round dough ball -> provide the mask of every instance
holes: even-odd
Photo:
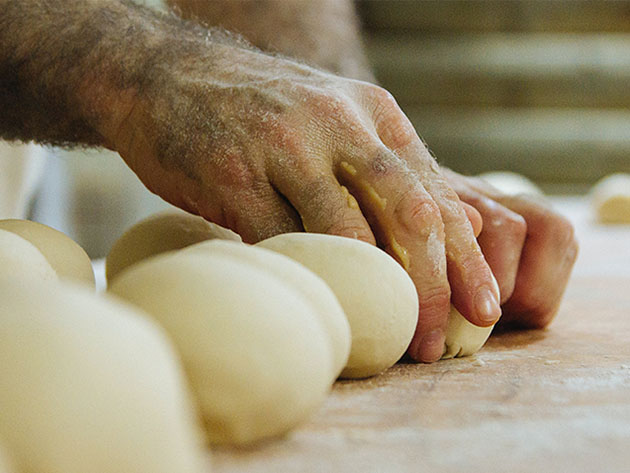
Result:
[[[458,357],[470,356],[481,349],[489,337],[495,325],[487,327],[479,327],[469,322],[455,307],[451,306],[447,324],[445,343],[446,350],[441,359],[448,359]]]
[[[58,276],[47,260],[38,249],[33,244],[21,237],[11,232],[4,230],[0,230],[0,276],[19,277],[36,280],[51,281],[58,280]]]
[[[246,244],[220,240],[211,240],[191,246],[183,251],[190,252],[198,252],[206,254],[224,254],[269,272],[300,293],[314,308],[319,320],[330,339],[333,352],[333,371],[331,375],[332,381],[337,378],[345,366],[350,352],[351,342],[350,327],[345,314],[338,300],[328,285],[314,273],[290,258],[275,252]]]
[[[93,288],[95,284],[95,279],[90,259],[84,250],[75,242],[65,234],[41,223],[25,220],[10,219],[0,221],[0,229],[12,232],[30,242],[43,254],[57,274],[60,279],[87,284]]]
[[[42,283],[31,280],[0,278],[0,421],[0,437],[4,441],[18,472],[75,473],[197,473],[203,471],[200,429],[195,419],[181,368],[168,340],[159,327],[144,314],[125,304],[96,294],[79,285]]]
[[[180,249],[199,242],[211,239],[221,239],[237,241],[243,241],[236,233],[197,216],[176,210],[168,210],[151,216],[137,223],[125,232],[114,244],[106,259],[106,277],[109,284],[121,272],[128,267],[149,257],[169,251]]]
[[[614,223],[619,224],[630,223],[630,174],[621,173],[617,173],[608,176],[599,181],[592,189],[591,194],[592,203],[598,221],[602,223]]]
[[[513,172],[503,171],[497,171],[480,174],[479,177],[496,188],[503,193],[508,195],[525,194],[537,196],[543,196],[544,194],[540,188],[530,180],[524,176]]]
[[[313,233],[287,233],[262,241],[258,245],[286,255],[301,263],[321,277],[331,288],[343,307],[351,328],[352,340],[350,356],[341,376],[348,378],[361,378],[375,375],[396,363],[405,352],[415,331],[418,315],[418,298],[413,282],[400,265],[385,252],[367,243],[349,238]]]
[[[143,261],[118,276],[109,290],[139,306],[155,317],[169,333],[180,352],[211,441],[216,443],[247,444],[285,433],[305,419],[322,404],[331,387],[332,352],[329,340],[312,307],[302,295],[268,272],[226,255],[173,252]]]

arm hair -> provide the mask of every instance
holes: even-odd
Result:
[[[376,82],[366,59],[360,35],[359,20],[351,0],[167,0],[168,4],[183,17],[197,21],[210,26],[218,26],[241,34],[256,46],[265,51],[280,53],[346,77]]]
[[[115,127],[130,110],[134,98],[143,91],[147,81],[158,80],[154,71],[176,57],[199,54],[207,56],[213,43],[246,45],[244,41],[218,30],[211,31],[172,15],[160,14],[126,0],[0,0],[0,133],[0,137],[9,140],[33,141],[60,146],[83,145],[109,145],[108,136],[116,132]]]

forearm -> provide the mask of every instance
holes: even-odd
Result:
[[[104,0],[0,0],[0,134],[2,138],[12,140],[35,141],[60,145],[77,144],[110,146],[118,125],[129,112],[136,97],[153,77],[152,71],[159,65],[163,66],[171,56],[186,55],[189,50],[203,49],[206,30],[197,30],[174,18],[166,18],[131,3]]]
[[[211,26],[218,26],[240,33],[255,45],[263,50],[277,52],[306,62],[347,77],[370,81],[375,81],[366,59],[361,41],[358,19],[351,0],[166,0],[170,5],[186,18],[194,19]]]

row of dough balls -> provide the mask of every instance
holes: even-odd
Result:
[[[0,411],[0,444],[5,443],[18,471],[78,472],[197,472],[206,461],[203,439],[218,443],[247,444],[282,434],[299,424],[321,405],[337,376],[362,377],[374,375],[395,363],[405,351],[417,324],[417,297],[411,280],[395,261],[377,248],[354,240],[322,235],[290,234],[274,237],[254,247],[242,243],[234,233],[184,213],[167,213],[150,218],[129,230],[114,247],[106,263],[111,294],[130,300],[135,307],[110,295],[100,296],[84,286],[94,285],[88,256],[67,236],[34,222],[0,221],[0,263],[0,297],[1,339],[11,341],[0,346],[0,405],[11,407]],[[448,325],[453,334],[444,356],[470,354],[461,343],[461,334],[473,326],[454,311]],[[46,234],[50,236],[27,239],[3,228],[31,228],[23,234]],[[478,350],[489,333],[485,328],[470,347]]]
[[[138,309],[113,297],[95,294],[91,262],[84,251],[67,236],[49,227],[33,222],[3,219],[0,223],[0,372],[0,473],[46,472],[51,473],[170,473],[174,471],[192,473],[208,472],[205,439],[177,352],[163,329]]]
[[[417,324],[418,302],[414,286],[406,272],[386,253],[368,244],[346,238],[304,233],[278,235],[254,246],[245,244],[219,227],[186,214],[170,212],[156,215],[134,226],[115,244],[106,261],[106,270],[110,292],[133,303],[153,316],[166,329],[180,352],[208,434],[212,442],[245,444],[284,433],[304,420],[322,404],[338,376],[358,378],[375,375],[394,364],[404,354]],[[196,232],[199,242],[191,245],[190,234]],[[199,225],[206,225],[206,233],[199,232]]]
[[[347,329],[341,330],[343,317],[329,307],[324,313],[336,314],[323,319],[337,319],[335,325],[329,320],[326,328],[335,348],[335,373],[346,378],[360,378],[375,375],[394,364],[404,352],[418,320],[412,315],[405,317],[398,314],[413,314],[412,304],[417,314],[417,299],[411,280],[391,258],[379,249],[355,240],[325,235],[300,233],[279,235],[259,243],[254,247],[247,245],[226,245],[215,240],[227,240],[243,243],[237,234],[190,214],[168,211],[150,217],[132,227],[116,242],[107,258],[106,267],[107,278],[110,284],[121,271],[150,256],[191,246],[198,242],[213,241],[197,246],[215,254],[229,255],[259,265],[275,275],[281,274],[288,285],[292,285],[300,292],[309,292],[311,302],[331,300],[330,291],[319,281],[299,266],[305,267],[318,276],[328,285],[341,304],[351,329],[351,350],[345,368],[343,362],[349,346]],[[472,355],[482,347],[494,327],[479,328],[467,321],[455,308],[450,308],[443,359]],[[299,264],[292,264],[285,258],[254,250],[260,246],[290,258]],[[410,309],[404,310],[398,307],[398,303]],[[399,299],[398,294],[406,295]]]

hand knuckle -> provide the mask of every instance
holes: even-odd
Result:
[[[420,316],[424,322],[428,322],[428,318],[433,317],[437,318],[448,312],[450,305],[450,301],[451,293],[450,289],[446,284],[429,288],[425,290],[419,290],[419,298]]]
[[[513,212],[508,212],[504,217],[504,219],[500,226],[503,227],[502,232],[512,235],[515,239],[519,239],[524,240],[526,236],[528,227],[525,219],[520,215]]]
[[[544,225],[546,228],[548,236],[549,234],[550,243],[560,251],[567,250],[575,243],[574,228],[570,221],[566,218],[555,213],[549,213],[544,220]]]
[[[419,235],[428,234],[438,225],[442,223],[441,218],[440,211],[437,205],[429,196],[419,195],[416,192],[404,194],[395,207],[394,213],[398,222],[411,233]]]

